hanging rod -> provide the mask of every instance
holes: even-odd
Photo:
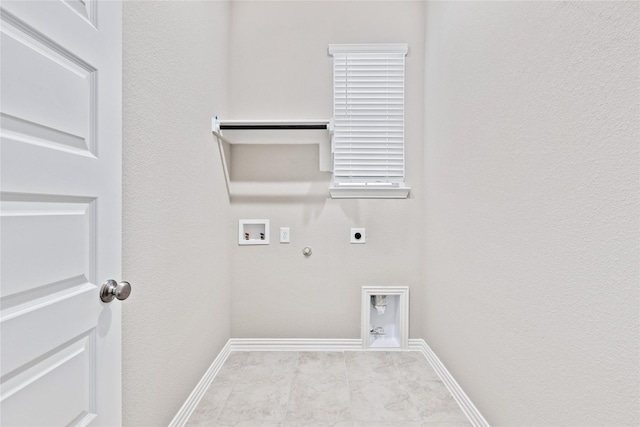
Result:
[[[321,130],[325,130],[327,126],[325,125],[296,124],[278,124],[252,125],[232,124],[220,125],[220,130],[314,130],[316,129]]]
[[[277,124],[273,123],[267,124],[224,124],[220,123],[220,130],[327,130],[327,123],[323,124],[299,124],[287,123]]]
[[[325,130],[329,128],[331,120],[327,119],[312,119],[290,120],[226,120],[214,119],[214,129],[225,130]]]

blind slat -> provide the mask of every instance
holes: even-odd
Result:
[[[398,183],[404,181],[404,53],[376,52],[334,52],[334,182],[339,183]]]

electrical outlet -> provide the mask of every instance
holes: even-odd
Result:
[[[290,228],[288,227],[281,227],[280,230],[280,243],[289,243],[290,241]]]
[[[350,231],[350,243],[355,244],[362,244],[366,243],[365,228],[351,228]]]

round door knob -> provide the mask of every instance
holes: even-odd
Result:
[[[103,283],[101,288],[100,295],[101,300],[106,303],[110,302],[115,298],[119,300],[124,300],[128,298],[131,292],[131,286],[129,282],[123,281],[119,283],[112,279],[110,279]]]

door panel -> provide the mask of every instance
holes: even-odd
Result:
[[[87,149],[91,142],[91,136],[95,129],[95,69],[68,52],[58,45],[27,29],[12,19],[13,23],[4,21],[1,41],[3,53],[2,76],[2,98],[6,106],[3,110],[3,115],[7,116],[14,131],[24,130],[21,134],[25,137],[32,137],[41,133],[55,133],[48,138],[58,143],[69,144],[74,147]],[[58,139],[53,135],[66,136]],[[35,98],[39,102],[34,105]]]
[[[55,283],[81,277],[87,281],[95,275],[92,266],[95,262],[95,254],[90,254],[89,249],[95,246],[93,231],[95,227],[94,200],[40,201],[35,200],[30,202],[6,200],[11,196],[7,194],[2,202],[3,219],[2,248],[6,252],[3,258],[3,268],[0,276],[3,284],[3,300],[14,299],[18,294],[41,289]]]
[[[88,424],[96,418],[95,393],[95,367],[93,363],[95,347],[95,332],[83,334],[51,351],[42,357],[36,359],[22,370],[5,381],[3,385],[3,418],[9,421],[6,425],[30,425],[39,426],[81,424]],[[25,407],[33,407],[33,402],[46,402],[46,408],[39,404],[37,410],[25,411]],[[19,420],[19,424],[11,424],[12,420]],[[65,384],[63,389],[60,384]]]
[[[100,284],[108,279],[121,280],[121,6],[117,1],[2,1],[1,6],[1,78],[2,102],[0,106],[0,263],[0,425],[121,425],[121,348],[120,301],[105,305],[99,298]]]

